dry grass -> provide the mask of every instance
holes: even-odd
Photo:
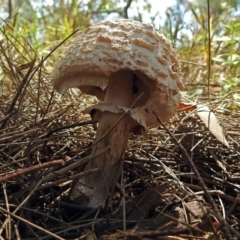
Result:
[[[150,130],[145,136],[131,136],[126,154],[123,175],[110,202],[107,210],[99,212],[72,204],[68,201],[68,194],[72,182],[78,178],[79,174],[92,174],[80,172],[79,168],[91,159],[90,152],[95,133],[89,116],[83,115],[82,110],[97,100],[83,95],[77,90],[70,90],[61,100],[53,90],[49,78],[52,54],[42,59],[27,42],[17,45],[6,38],[6,42],[1,41],[1,57],[0,62],[2,69],[0,83],[0,178],[1,186],[0,217],[1,224],[0,233],[3,239],[79,239],[85,235],[93,238],[93,229],[98,239],[163,239],[224,239],[224,234],[230,232],[235,239],[240,238],[240,174],[240,154],[239,111],[233,111],[226,107],[233,101],[233,93],[223,98],[216,87],[211,87],[211,98],[215,100],[213,109],[225,131],[230,148],[225,147],[215,139],[196,114],[181,112],[166,126],[178,140],[177,144],[163,127]],[[199,184],[199,180],[187,162],[186,152],[193,162],[214,201],[226,222],[224,226],[217,224],[216,212]],[[184,94],[184,101],[192,101],[195,97],[189,95],[194,87],[188,85]],[[207,103],[206,86],[196,85],[204,90],[198,101]],[[194,78],[195,73],[185,70],[187,77]],[[132,231],[116,231],[125,228]]]

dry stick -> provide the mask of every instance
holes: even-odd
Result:
[[[2,118],[0,119],[0,123],[7,120],[7,119],[16,113],[16,111],[14,108],[12,111],[7,114]]]
[[[85,176],[89,174],[91,174],[95,172],[97,172],[100,170],[97,168],[93,168],[95,169],[90,169],[83,172],[78,173],[67,177],[66,178],[62,178],[53,182],[47,183],[46,185],[42,185],[42,186],[37,189],[40,190],[53,186],[58,185],[64,182]]]
[[[46,168],[54,167],[60,165],[64,165],[64,160],[60,159],[62,160],[55,160],[48,162],[32,166],[27,168],[23,168],[15,171],[11,173],[9,173],[4,176],[0,176],[0,183],[8,180],[14,178],[18,177],[22,175],[26,175],[39,170]]]
[[[9,239],[13,238],[11,236],[11,218],[9,214],[7,217],[6,215],[7,221],[8,219],[8,224],[7,224],[5,232],[6,232],[6,238],[8,235],[8,239]],[[10,210],[8,199],[7,191],[6,187],[6,183],[3,183],[2,186],[5,200],[5,204],[6,204],[7,211],[11,211]]]
[[[91,155],[73,163],[72,164],[60,169],[61,170],[59,170],[48,175],[42,179],[42,183],[45,183],[50,181],[56,177],[57,176],[65,174],[65,173],[71,171],[69,170],[75,169],[82,165],[87,163],[93,159],[101,155],[110,149],[111,148],[107,147],[103,149],[102,149],[96,154]]]
[[[187,228],[182,228],[180,229],[161,230],[145,231],[130,232],[130,233],[119,230],[116,231],[128,237],[126,238],[128,239],[147,239],[145,238],[150,239],[148,238],[154,239],[157,237],[171,235],[176,235],[189,233],[189,229]]]
[[[212,207],[215,213],[217,218],[220,223],[219,228],[220,228],[225,225],[226,227],[226,222],[223,218],[212,197],[209,193],[207,188],[192,160],[189,156],[182,144],[178,141],[178,140],[169,130],[163,123],[159,117],[154,111],[153,113],[156,117],[158,122],[163,126],[166,131],[171,137],[178,146],[179,146],[183,153],[188,163],[196,175],[197,179],[199,182],[206,196],[208,201]],[[225,227],[223,227],[224,234],[226,238],[226,240],[231,239],[231,235],[229,229]]]
[[[227,200],[237,204],[240,204],[240,199],[238,196],[237,198],[233,197],[230,196],[219,190],[208,190],[209,194],[214,195],[218,195],[225,199],[227,199]],[[202,188],[200,186],[184,183],[185,186],[191,189],[198,190],[202,190]],[[196,195],[201,195],[205,193],[202,191],[197,192],[193,193]]]
[[[211,179],[208,175],[204,174],[203,175],[202,179],[205,180],[203,181],[211,184],[216,184],[226,187],[230,187],[235,189],[239,191],[240,191],[240,187],[239,185],[228,182],[216,177],[212,176],[211,175]],[[197,179],[198,178],[194,175],[190,174],[186,173],[188,174],[182,174],[179,176],[183,176],[189,178]],[[175,174],[178,175],[180,174]],[[196,188],[196,185],[195,186]]]
[[[34,224],[19,216],[15,215],[15,214],[8,211],[1,207],[0,206],[0,211],[1,211],[6,214],[11,216],[12,217],[17,219],[39,230],[40,230],[45,233],[53,237],[55,238],[53,239],[63,240],[64,240],[64,239],[53,233],[39,226]]]

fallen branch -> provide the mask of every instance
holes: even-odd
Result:
[[[0,183],[18,177],[22,175],[26,175],[40,170],[42,169],[49,168],[61,165],[63,166],[64,164],[64,160],[60,159],[62,160],[55,160],[48,162],[32,166],[27,168],[23,168],[7,174],[5,175],[0,177]]]

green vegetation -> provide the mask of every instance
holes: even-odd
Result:
[[[144,6],[140,10],[136,9],[135,16],[128,16],[131,8],[136,1],[125,1],[125,3],[119,4],[124,1],[99,0],[83,1],[78,0],[70,1],[46,1],[10,1],[3,1],[1,6],[2,18],[1,23],[2,39],[8,39],[8,42],[2,40],[2,44],[12,45],[11,50],[15,49],[14,57],[14,61],[20,65],[29,63],[36,56],[44,57],[59,43],[77,29],[83,29],[90,25],[92,22],[101,20],[107,17],[130,17],[137,20],[148,19],[152,24],[166,35],[176,47],[183,62],[183,70],[185,83],[198,84],[219,84],[221,88],[217,89],[221,94],[236,90],[239,86],[239,31],[240,33],[239,15],[237,11],[238,6],[236,1],[210,1],[211,7],[208,16],[207,1],[182,1],[178,0],[177,4],[167,9],[164,16],[159,16],[158,9],[154,9],[151,13],[151,1],[139,1]],[[50,61],[54,61],[59,56],[55,52]],[[209,77],[207,65],[211,63],[211,74]],[[210,27],[210,32],[208,32],[208,23]],[[193,67],[196,71],[190,71]],[[209,45],[211,51],[209,56]],[[196,91],[197,94],[203,91]],[[211,56],[211,61],[207,58]]]

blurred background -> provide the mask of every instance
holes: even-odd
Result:
[[[21,53],[21,47],[17,45],[24,40],[24,44],[27,49],[31,44],[31,51],[27,50],[29,55],[37,53],[38,56],[46,56],[57,44],[68,36],[77,29],[82,29],[87,27],[93,23],[104,19],[115,18],[129,18],[152,24],[169,38],[171,42],[178,51],[182,62],[182,67],[185,78],[184,81],[189,88],[188,94],[193,95],[202,95],[205,91],[201,84],[206,84],[217,87],[215,90],[220,94],[224,94],[229,91],[236,89],[240,86],[239,73],[240,57],[239,59],[240,48],[239,44],[240,36],[240,0],[210,0],[208,10],[208,1],[198,0],[110,0],[44,0],[20,0],[16,1],[12,0],[2,0],[0,3],[0,27],[1,25],[0,40],[7,34],[16,47]],[[24,61],[20,55],[14,57],[19,65],[31,61],[32,56],[26,57]],[[58,50],[48,61],[58,59]],[[211,76],[208,75],[208,67],[211,63]],[[208,25],[211,29],[208,33]],[[211,61],[207,58],[211,55]]]

